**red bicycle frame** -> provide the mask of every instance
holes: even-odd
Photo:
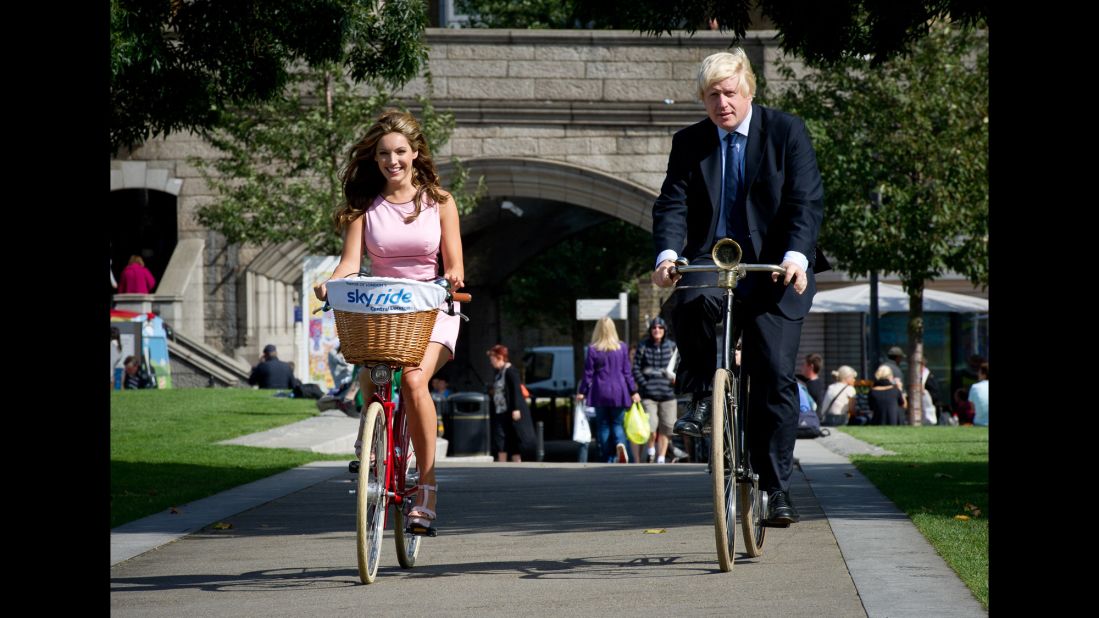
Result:
[[[371,400],[381,403],[385,417],[387,443],[385,467],[387,473],[384,482],[386,494],[398,508],[403,508],[407,500],[416,490],[407,490],[407,475],[410,438],[408,434],[407,423],[403,402],[396,403],[392,401],[391,391],[393,382],[392,377],[401,369],[391,370],[391,379],[376,388]],[[388,526],[389,509],[386,509],[383,527]]]

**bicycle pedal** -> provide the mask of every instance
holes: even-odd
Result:
[[[434,528],[420,528],[414,529],[411,527],[406,527],[404,532],[409,535],[418,536],[433,537],[431,538],[437,537],[437,530]]]

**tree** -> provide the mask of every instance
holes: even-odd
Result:
[[[919,365],[923,355],[923,292],[925,283],[952,269],[981,286],[988,285],[988,38],[982,33],[939,25],[902,55],[872,68],[867,61],[852,61],[803,76],[790,90],[775,97],[778,107],[804,118],[810,131],[824,182],[826,207],[820,244],[839,266],[855,276],[865,276],[872,270],[897,273],[910,299],[908,338],[910,365],[906,381],[913,424],[919,424]],[[880,209],[873,213],[869,207],[872,191],[883,195]],[[792,78],[792,71],[785,65],[782,69]]]
[[[343,239],[336,233],[331,215],[344,200],[339,175],[350,147],[361,138],[382,108],[389,104],[389,95],[380,90],[369,96],[356,92],[353,85],[340,77],[335,66],[316,74],[306,73],[291,76],[289,94],[267,102],[230,109],[223,114],[222,127],[210,132],[207,140],[225,155],[214,159],[191,158],[208,184],[220,194],[220,200],[201,206],[196,213],[201,224],[224,235],[229,243],[251,243],[261,245],[293,240],[305,242],[311,251],[328,254],[339,253]],[[453,114],[436,112],[427,97],[420,97],[420,119],[431,150],[436,151],[447,142],[455,124]],[[474,193],[465,192],[467,173],[458,161],[458,170],[448,186],[463,214],[471,209],[483,190],[482,180]]]
[[[113,155],[151,138],[183,130],[204,133],[217,126],[228,107],[267,101],[281,95],[290,78],[290,67],[295,64],[315,68],[335,63],[345,68],[350,78],[396,89],[418,74],[428,58],[422,34],[427,22],[424,0],[247,0],[224,2],[211,0],[111,0],[110,148]]]
[[[783,51],[800,56],[812,65],[826,64],[867,55],[878,62],[889,59],[929,32],[930,24],[948,19],[967,28],[987,24],[989,8],[988,0],[834,0],[827,2],[816,0],[609,0],[524,0],[517,2],[502,0],[458,0],[459,9],[470,14],[471,24],[477,26],[523,28],[626,28],[657,35],[681,28],[693,34],[696,30],[714,28],[732,32],[738,40],[761,18],[769,20],[778,32]]]

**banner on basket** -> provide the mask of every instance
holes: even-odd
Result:
[[[327,283],[328,301],[333,309],[349,312],[369,314],[404,313],[429,310],[439,307],[447,297],[445,289],[433,283],[394,278],[374,277],[360,277],[332,280]]]

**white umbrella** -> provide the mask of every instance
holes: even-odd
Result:
[[[825,313],[858,312],[868,313],[870,305],[870,284],[864,283],[816,293],[814,297],[811,312]],[[985,313],[989,311],[988,300],[978,297],[934,290],[924,289],[923,310],[927,312],[972,312]],[[902,287],[888,284],[878,283],[879,312],[909,312],[909,299]]]

